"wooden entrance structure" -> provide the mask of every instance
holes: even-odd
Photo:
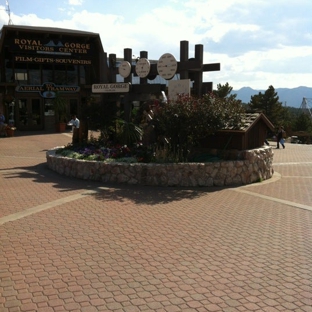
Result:
[[[190,79],[193,83],[193,87],[191,91],[192,95],[200,97],[205,94],[213,90],[213,82],[203,82],[203,72],[218,71],[220,70],[220,63],[203,64],[203,54],[204,50],[202,44],[195,45],[195,54],[193,58],[189,58],[189,41],[180,41],[180,61],[178,62],[178,66],[176,74],[180,74],[180,79]],[[128,61],[131,65],[131,73],[127,78],[124,78],[124,82],[130,83],[131,87],[129,93],[124,94],[123,103],[124,101],[125,114],[125,118],[129,120],[130,118],[131,107],[130,103],[133,101],[146,101],[150,99],[150,94],[161,94],[161,91],[166,91],[166,84],[151,84],[147,81],[155,79],[158,74],[157,69],[157,63],[152,63],[149,75],[145,78],[140,78],[140,84],[132,84],[132,76],[131,74],[136,75],[135,70],[135,65],[133,64],[132,49],[126,48],[124,51],[124,61]],[[109,62],[108,83],[115,83],[118,71],[116,54],[109,54]],[[140,58],[148,58],[148,51],[140,51]],[[120,98],[120,95],[115,94]]]

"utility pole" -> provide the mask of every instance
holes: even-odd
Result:
[[[13,23],[11,19],[11,15],[10,10],[9,2],[10,1],[6,0],[6,11],[8,14],[9,18],[8,25],[13,25]]]

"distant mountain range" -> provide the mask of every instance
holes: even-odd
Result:
[[[276,88],[275,90],[279,97],[279,101],[283,103],[283,106],[291,107],[300,108],[301,104],[303,100],[303,97],[312,99],[312,88],[308,87],[301,86],[296,88],[291,89],[287,88]],[[250,103],[251,97],[259,93],[259,92],[263,93],[267,90],[255,90],[249,87],[244,87],[240,89],[231,91],[231,94],[237,94],[237,99],[241,100],[244,103]]]

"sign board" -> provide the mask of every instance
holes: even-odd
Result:
[[[19,37],[13,38],[9,47],[11,51],[21,55],[25,54],[30,55],[37,55],[33,58],[40,58],[40,55],[51,55],[63,57],[68,56],[74,57],[75,56],[81,56],[89,58],[93,55],[95,49],[93,44],[86,42],[82,41],[65,40],[61,38],[56,40],[48,39],[35,39],[25,36],[19,35]]]
[[[57,85],[51,82],[47,82],[41,85],[20,85],[16,86],[15,90],[18,92],[38,92],[42,97],[47,98],[55,98],[56,94],[56,92],[63,93],[76,93],[80,91],[80,87],[78,86],[61,85]]]
[[[93,84],[92,87],[92,93],[124,93],[129,92],[130,88],[130,83],[108,83],[104,84]]]
[[[190,95],[190,79],[184,79],[180,80],[169,80],[168,85],[168,94],[169,100],[176,100],[177,96],[180,95]]]

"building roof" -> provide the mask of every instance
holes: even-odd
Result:
[[[239,129],[235,129],[232,127],[225,128],[220,131],[242,132],[247,132],[254,124],[260,120],[262,120],[271,131],[274,131],[274,126],[269,120],[263,113],[255,112],[253,113],[244,113],[241,121],[242,123]]]
[[[34,32],[42,33],[46,33],[53,34],[51,33],[62,34],[71,34],[77,36],[92,36],[96,37],[100,35],[97,33],[68,29],[63,28],[47,27],[32,26],[18,25],[4,25],[2,28],[1,32],[4,31],[20,31],[31,32],[36,33]]]
[[[3,46],[4,39],[9,33],[16,32],[20,32],[38,34],[54,35],[63,36],[69,36],[80,37],[86,39],[93,39],[98,45],[103,52],[104,52],[100,36],[98,33],[89,32],[62,28],[48,27],[38,27],[34,26],[16,25],[4,25],[0,32],[0,50]]]

